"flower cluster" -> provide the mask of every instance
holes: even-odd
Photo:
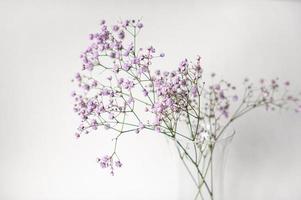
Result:
[[[144,129],[154,129],[154,127],[142,119],[135,111],[135,106],[140,103],[146,107],[154,103],[154,99],[149,99],[148,103],[135,97],[136,90],[142,91],[143,96],[147,96],[153,91],[150,91],[152,79],[149,67],[152,63],[153,59],[164,57],[164,53],[157,54],[155,48],[151,46],[144,48],[137,48],[136,43],[136,38],[143,26],[140,20],[126,20],[109,27],[104,20],[100,24],[100,30],[96,33],[90,34],[91,45],[79,56],[82,60],[82,71],[76,74],[73,80],[78,86],[79,90],[71,93],[75,100],[74,111],[81,117],[81,122],[75,135],[78,139],[82,134],[87,134],[92,130],[96,130],[100,127],[116,131],[118,134],[115,138],[117,144],[117,140],[123,133],[132,132],[138,133]],[[117,156],[116,151],[107,159],[101,159],[108,161]],[[128,118],[135,118],[134,122],[129,122]],[[101,165],[104,166],[114,166],[112,165]]]
[[[113,176],[114,174],[114,167],[120,168],[122,165],[122,164],[119,160],[114,162],[112,156],[111,156],[106,155],[101,158],[97,158],[97,162],[101,167],[102,168],[109,168],[110,170],[111,175]]]
[[[153,77],[154,90],[156,97],[156,101],[152,107],[152,111],[156,116],[154,125],[157,126],[161,124],[165,117],[169,118],[175,115],[180,114],[190,109],[189,104],[198,97],[199,89],[198,87],[200,78],[202,77],[202,70],[200,62],[201,58],[198,56],[196,63],[189,63],[187,59],[183,60],[179,65],[177,71],[170,72],[166,71],[161,72],[160,69],[156,71]],[[160,131],[159,126],[156,130]]]
[[[187,59],[183,59],[174,71],[156,70],[152,65],[155,59],[164,57],[165,53],[158,53],[153,46],[142,48],[137,46],[137,37],[144,26],[140,20],[124,20],[110,27],[105,21],[101,21],[99,32],[88,35],[92,44],[79,56],[82,60],[82,71],[77,73],[72,81],[77,84],[78,90],[71,93],[74,99],[74,110],[80,117],[81,121],[75,134],[77,138],[101,127],[117,134],[113,136],[115,142],[113,154],[96,159],[102,168],[108,168],[114,175],[114,168],[122,166],[117,155],[117,145],[119,137],[129,132],[139,133],[143,130],[154,130],[165,135],[174,140],[181,138],[192,142],[201,147],[203,143],[214,142],[220,138],[228,126],[236,119],[258,107],[264,107],[268,110],[274,110],[278,108],[285,109],[293,104],[297,113],[301,108],[298,97],[289,93],[290,82],[281,83],[279,79],[267,80],[261,79],[258,84],[252,83],[246,78],[243,83],[244,92],[240,96],[235,86],[226,80],[216,80],[216,75],[211,73],[209,84],[205,80],[200,56],[193,62]],[[179,132],[178,125],[183,121],[189,126],[189,134]],[[141,112],[141,108],[145,108],[145,112]]]

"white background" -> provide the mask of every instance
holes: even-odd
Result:
[[[7,200],[81,200],[115,200],[119,199],[132,200],[156,200],[177,199],[179,192],[190,188],[180,188],[179,179],[179,164],[174,155],[172,145],[168,145],[165,139],[157,134],[147,133],[139,135],[132,134],[122,139],[120,145],[120,154],[125,165],[117,173],[115,177],[111,177],[108,172],[100,169],[95,162],[96,157],[111,150],[112,144],[104,131],[75,140],[74,135],[78,120],[72,110],[72,100],[69,94],[73,86],[70,81],[76,71],[80,69],[79,53],[88,45],[87,34],[97,31],[100,20],[105,19],[112,23],[121,18],[143,18],[145,27],[141,37],[140,45],[153,45],[166,53],[166,58],[158,68],[173,69],[181,59],[187,57],[192,58],[199,53],[203,58],[206,72],[216,72],[223,78],[231,79],[238,84],[246,76],[254,80],[264,77],[271,78],[277,76],[291,80],[294,89],[301,88],[300,71],[301,55],[301,2],[297,1],[175,1],[148,1],[144,0],[128,1],[9,1],[0,0],[0,6],[0,182],[0,199]],[[233,200],[281,200],[301,200],[301,156],[301,129],[300,116],[293,113],[268,113],[256,111],[236,123],[238,133],[234,139],[228,159],[226,182],[226,199]]]

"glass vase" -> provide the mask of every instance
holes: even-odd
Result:
[[[224,181],[225,169],[228,151],[235,132],[230,130],[223,138],[220,138],[215,141],[210,141],[202,142],[201,145],[195,142],[180,139],[176,139],[175,143],[180,160],[181,163],[179,169],[179,177],[178,200],[224,200]]]

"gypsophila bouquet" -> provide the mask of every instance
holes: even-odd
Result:
[[[102,168],[109,169],[110,173],[114,175],[114,169],[123,166],[118,155],[117,147],[119,137],[131,133],[129,132],[139,133],[145,130],[152,130],[165,136],[175,142],[181,159],[192,166],[197,171],[197,178],[190,173],[196,184],[198,191],[197,196],[204,197],[201,193],[206,192],[210,199],[214,198],[212,182],[206,180],[207,170],[212,164],[212,159],[207,160],[205,171],[200,166],[213,154],[215,145],[222,137],[224,132],[232,122],[255,108],[262,107],[267,110],[284,109],[292,108],[298,113],[301,109],[298,96],[289,93],[290,82],[286,81],[281,81],[277,78],[270,80],[262,79],[255,83],[245,79],[240,90],[228,81],[217,79],[214,73],[208,76],[212,80],[209,84],[205,82],[201,57],[197,56],[195,60],[183,59],[174,71],[154,70],[152,64],[155,59],[163,59],[165,53],[160,53],[152,46],[142,48],[138,46],[136,40],[144,26],[140,20],[124,20],[112,26],[102,21],[98,32],[89,35],[91,44],[81,55],[82,63],[82,70],[75,75],[74,81],[79,88],[71,94],[75,99],[74,110],[80,117],[81,121],[75,134],[77,138],[92,131],[102,128],[115,131],[117,135],[112,135],[113,141],[113,151],[109,154],[105,154],[96,160]],[[188,132],[181,132],[178,127],[183,122],[188,128]],[[187,149],[186,142],[191,142],[193,151]]]

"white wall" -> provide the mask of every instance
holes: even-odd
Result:
[[[125,163],[113,178],[95,164],[95,157],[110,150],[111,143],[105,132],[94,134],[76,141],[73,136],[78,120],[72,112],[72,100],[69,96],[72,86],[70,79],[80,67],[79,53],[88,45],[87,34],[97,30],[99,21],[104,18],[113,23],[120,18],[136,18],[143,17],[145,28],[140,41],[141,45],[152,44],[167,54],[166,58],[160,67],[171,69],[177,65],[180,59],[187,57],[193,58],[198,53],[204,58],[207,72],[213,71],[237,83],[245,76],[253,78],[280,76],[293,82],[296,89],[301,87],[300,73],[301,53],[301,2],[297,1],[188,1],[148,1],[144,0],[128,1],[8,1],[1,0],[0,5],[0,96],[0,199],[9,200],[55,199],[60,200],[95,199],[114,200],[118,199],[151,200],[176,199],[179,192],[178,175],[178,163],[171,147],[163,137],[150,133],[138,136],[130,135],[122,139],[120,149],[121,155]],[[233,142],[229,156],[226,180],[226,195],[229,200],[301,199],[300,187],[301,183],[301,144],[301,129],[300,116],[293,113],[265,113],[260,111],[251,114],[236,124],[238,133]]]

